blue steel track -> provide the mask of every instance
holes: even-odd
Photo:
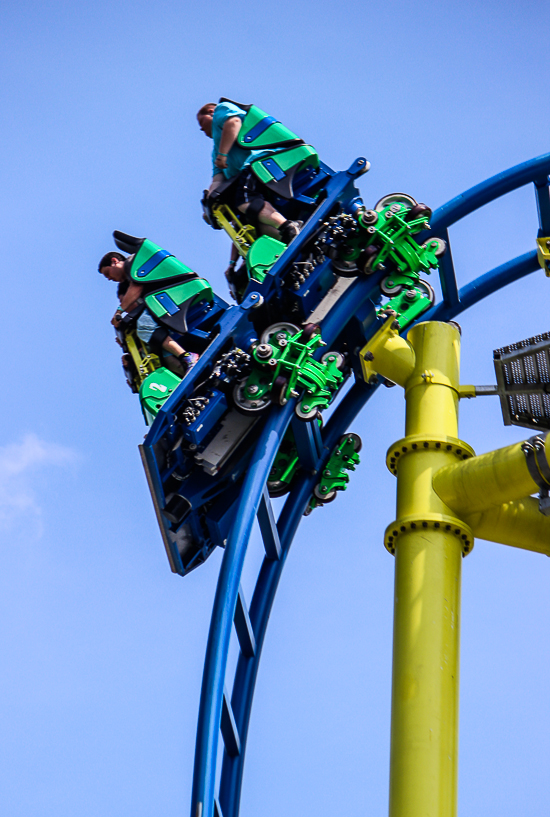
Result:
[[[273,407],[254,452],[240,498],[235,524],[227,541],[216,590],[205,658],[197,732],[191,811],[191,817],[238,817],[248,730],[258,669],[269,618],[288,553],[317,479],[316,473],[323,468],[337,442],[377,389],[358,380],[337,406],[325,428],[316,435],[309,424],[296,424],[294,433],[302,435],[298,444],[301,461],[308,466],[287,499],[276,522],[265,485],[280,442],[293,416],[295,399],[283,407]],[[422,316],[421,320],[447,321],[503,287],[539,269],[536,250],[530,251],[482,275],[458,290],[448,232],[448,227],[483,206],[520,187],[533,183],[539,216],[539,237],[550,236],[550,154],[546,154],[496,175],[456,197],[436,210],[432,216],[430,236],[438,236],[448,241],[448,251],[441,261],[440,274],[443,299]],[[322,322],[322,336],[330,346],[343,327],[372,295],[373,279],[358,278]],[[251,532],[257,517],[266,551],[256,582],[249,609],[243,596],[240,581]],[[229,646],[234,625],[240,651],[231,692],[227,691],[226,676]],[[223,741],[223,761],[218,769],[218,749],[220,733]]]

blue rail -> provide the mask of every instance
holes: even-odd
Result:
[[[238,816],[248,729],[258,668],[270,614],[289,550],[318,476],[313,473],[304,473],[288,497],[276,525],[265,485],[278,445],[292,416],[295,401],[291,401],[282,409],[273,409],[258,443],[242,492],[235,526],[226,546],[219,577],[206,653],[197,736],[191,817],[234,817]],[[550,200],[548,196],[548,175],[550,171],[550,153],[519,165],[472,188],[436,210],[432,217],[433,234],[448,238],[447,228],[476,209],[529,182],[534,182],[539,216],[539,234],[550,234]],[[534,250],[498,267],[458,290],[451,254],[441,273],[444,301],[422,316],[421,320],[449,320],[499,289],[539,268]],[[317,471],[323,467],[336,443],[377,389],[357,381],[337,408],[322,433],[322,448],[315,452]],[[357,279],[323,322],[323,337],[331,344],[344,326],[371,295],[377,283],[374,276],[370,279]],[[240,580],[250,534],[257,514],[267,552],[256,582],[249,612],[240,593]],[[225,691],[225,676],[231,629],[234,622],[241,647],[230,700]],[[217,751],[220,731],[225,744],[218,797],[215,793]]]

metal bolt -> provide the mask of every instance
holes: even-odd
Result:
[[[266,343],[261,343],[256,349],[256,356],[261,359],[266,359],[271,357],[273,351],[271,346]]]
[[[257,300],[258,296],[256,293],[254,293],[250,295],[251,299],[252,300]]]
[[[258,391],[259,390],[257,385],[252,385],[247,387],[247,390],[249,394],[256,394]]]

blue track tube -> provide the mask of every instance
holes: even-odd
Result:
[[[242,489],[234,526],[228,539],[221,566],[214,603],[207,645],[199,710],[194,770],[191,817],[213,817],[216,760],[217,756],[224,684],[230,638],[243,565],[250,536],[264,487],[275,456],[293,411],[295,401],[290,401],[284,408],[274,408],[257,442]]]
[[[433,233],[435,234],[490,202],[530,182],[538,184],[545,184],[550,173],[550,153],[548,153],[517,165],[492,177],[460,194],[435,210],[430,222]]]
[[[268,623],[278,586],[290,547],[319,475],[305,473],[286,501],[277,525],[281,542],[281,557],[277,561],[265,559],[260,570],[249,611],[256,642],[255,655],[251,657],[239,656],[234,683],[231,703],[241,742],[240,754],[232,757],[224,752],[219,795],[220,804],[224,817],[238,817],[247,737],[257,673]],[[324,437],[324,459],[328,458],[332,449],[376,390],[376,388],[357,381],[336,410],[327,425]]]
[[[505,286],[540,269],[535,249],[499,266],[464,286],[459,292],[459,303],[453,306],[448,305],[443,301],[433,307],[421,316],[417,322],[422,322],[431,320],[440,321],[446,321],[452,319],[461,312]]]

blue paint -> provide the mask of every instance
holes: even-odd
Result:
[[[136,274],[137,278],[143,278],[152,272],[165,258],[173,256],[172,254],[165,250],[159,250],[144,263],[138,270]]]
[[[174,315],[179,311],[179,307],[173,300],[166,292],[162,292],[157,294],[154,296],[157,301],[170,315]]]
[[[280,121],[271,116],[266,116],[255,125],[247,134],[244,138],[242,142],[248,143],[252,142],[265,132],[269,126]]]
[[[261,161],[262,166],[270,173],[277,182],[285,178],[285,173],[273,159],[270,158],[265,160]]]

